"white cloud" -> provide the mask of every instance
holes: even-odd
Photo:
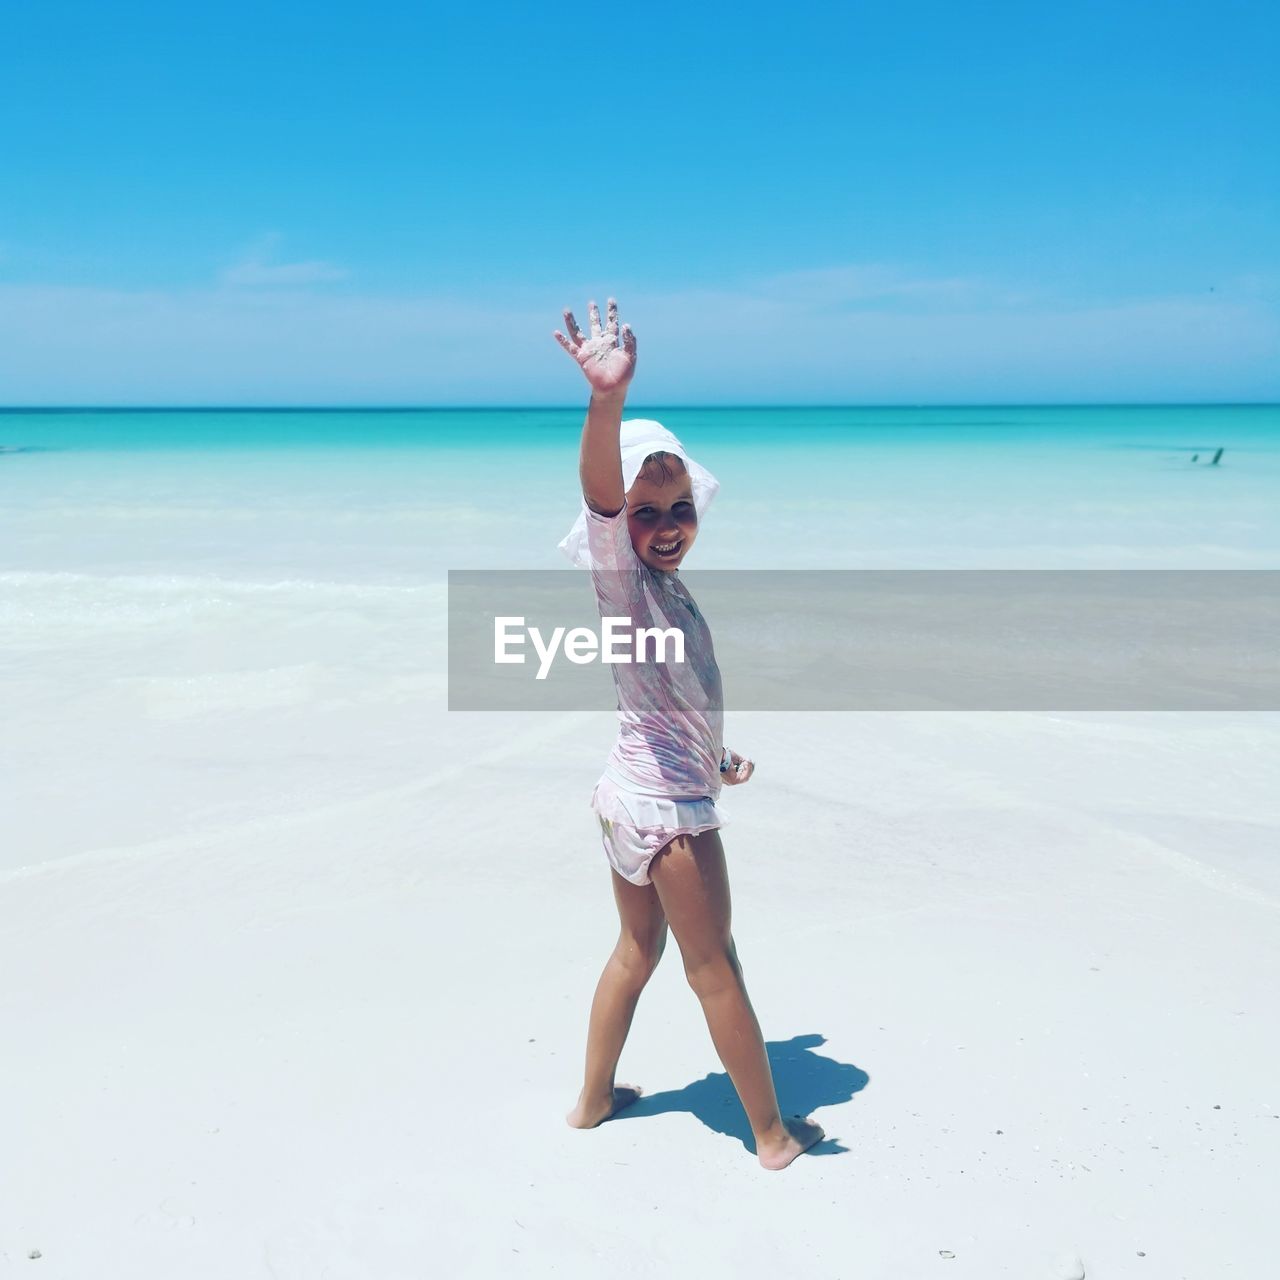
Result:
[[[806,308],[871,306],[902,301],[947,306],[973,300],[989,290],[984,281],[969,277],[936,277],[911,273],[889,265],[862,264],[799,270],[765,277],[741,290],[766,299],[794,302]]]
[[[853,403],[1081,400],[1280,399],[1280,311],[1274,290],[1225,285],[1212,294],[1136,298],[1081,307],[996,282],[915,276],[886,267],[855,265],[766,277],[728,287],[664,291],[628,290],[620,300],[641,341],[635,403]],[[503,309],[441,296],[400,297],[307,290],[303,271],[292,277],[246,278],[244,286],[188,291],[117,291],[59,286],[0,285],[0,403],[366,403],[575,403],[584,397],[581,377],[550,336],[567,301],[584,321],[587,292],[578,285],[511,289]]]
[[[254,287],[299,286],[337,281],[348,278],[350,272],[320,259],[292,263],[269,264],[255,261],[246,261],[229,268],[221,277],[223,283],[230,286]]]
[[[347,270],[327,261],[313,259],[294,262],[273,262],[282,237],[272,232],[260,238],[238,261],[223,272],[220,278],[223,285],[234,288],[254,288],[303,287],[346,279],[350,274]]]

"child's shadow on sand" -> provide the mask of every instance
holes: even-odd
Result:
[[[847,1101],[867,1085],[870,1076],[855,1065],[840,1063],[828,1057],[809,1052],[827,1041],[817,1033],[765,1043],[783,1115],[808,1115],[817,1108]],[[734,1087],[726,1073],[718,1071],[680,1089],[644,1095],[615,1116],[609,1123],[673,1112],[689,1112],[711,1129],[739,1141],[754,1154],[754,1139]],[[809,1150],[809,1155],[832,1155],[849,1150],[829,1135]]]

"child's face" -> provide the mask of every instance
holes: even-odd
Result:
[[[698,534],[698,525],[689,476],[679,459],[669,458],[664,461],[671,478],[664,480],[661,467],[654,462],[642,469],[626,495],[629,530],[634,550],[642,562],[659,571],[670,571],[676,569]],[[658,552],[657,547],[672,547],[668,552]]]

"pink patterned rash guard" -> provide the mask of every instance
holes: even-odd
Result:
[[[655,642],[646,643],[647,661],[612,664],[618,698],[619,735],[606,769],[623,785],[670,797],[717,796],[722,786],[719,770],[723,733],[722,686],[708,625],[675,571],[659,572],[641,562],[632,547],[625,508],[611,518],[587,510],[588,543],[592,561],[592,576],[601,617],[629,617],[637,628],[679,629],[684,635],[684,663],[672,661],[673,647],[668,641],[665,661],[655,661]]]

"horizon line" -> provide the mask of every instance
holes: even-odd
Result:
[[[264,413],[356,413],[507,412],[536,411],[586,412],[586,404],[336,404],[330,403],[252,404],[84,404],[0,405],[2,414],[33,413],[117,412]],[[723,403],[655,402],[633,406],[633,413],[648,409],[746,410],[751,409],[783,410],[980,409],[1121,408],[1280,407],[1278,400],[1117,400],[1071,401],[1063,400],[1017,401],[830,402],[826,403],[764,402]]]

